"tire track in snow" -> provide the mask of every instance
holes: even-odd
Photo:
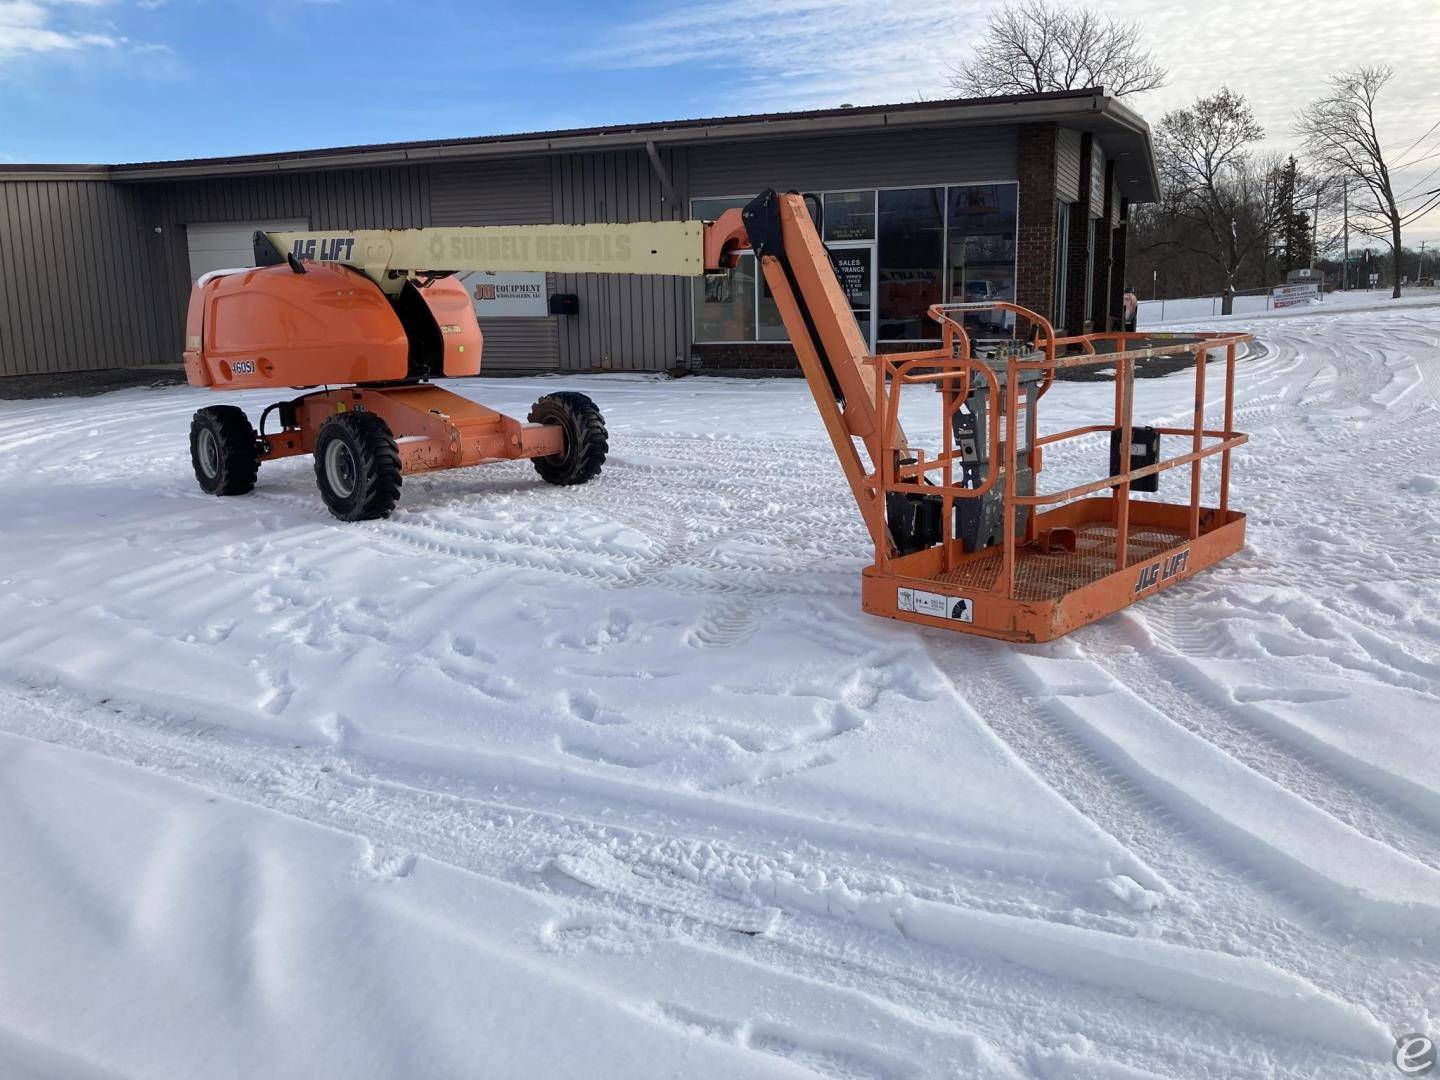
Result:
[[[1332,911],[1277,885],[1275,877],[1256,878],[1250,861],[1139,786],[1125,769],[1079,737],[1064,716],[1057,716],[1009,647],[986,643],[988,656],[957,655],[949,635],[927,630],[927,643],[933,659],[960,696],[1038,777],[1168,881],[1184,884],[1150,919],[1160,939],[1225,953],[1244,940],[1247,954],[1262,956],[1276,967],[1339,990],[1346,1000],[1376,1002],[1392,1011],[1401,1027],[1407,1022],[1405,985],[1422,970],[1440,981],[1440,963],[1414,955],[1398,956],[1386,937],[1362,941],[1334,922]]]
[[[1246,993],[1275,993],[1270,1005],[1258,997],[1244,1019],[1248,1056],[1237,1062],[1231,1049],[1237,1000],[1200,967],[1198,982],[1171,992],[1169,975],[1144,974],[1162,981],[1132,998],[1125,951],[1151,964],[1144,939],[1119,938],[1110,973],[1096,978],[1085,958],[1054,961],[1055,944],[1030,952],[1027,931],[1100,946],[1105,935],[1031,917],[974,915],[1014,921],[1021,936],[1010,944],[1008,931],[982,930],[989,944],[947,931],[951,919],[971,919],[964,909],[926,900],[909,915],[910,932],[866,932],[863,921],[838,938],[830,929],[836,918],[821,896],[786,904],[783,920],[757,938],[752,915],[731,914],[724,899],[705,892],[670,897],[661,883],[609,891],[563,892],[590,921],[638,919],[652,927],[656,903],[683,919],[669,928],[702,947],[864,997],[922,1034],[937,1038],[973,1031],[999,1050],[1049,1044],[1055,1036],[1053,1004],[1059,979],[1068,1008],[1085,1012],[1089,1036],[1107,1058],[1144,1063],[1164,1046],[1163,1062],[1185,1070],[1175,1075],[1249,1078],[1256,1060],[1275,1060],[1336,1077],[1367,1075],[1368,1059],[1383,1037],[1379,1028],[1337,1000],[1260,969]],[[556,806],[533,806],[504,797],[483,797],[448,784],[441,790],[376,776],[343,751],[286,749],[218,726],[162,720],[121,710],[80,706],[55,693],[4,702],[1,689],[0,726],[17,734],[112,757],[242,801],[360,836],[367,841],[365,873],[406,874],[419,855],[526,888],[553,891],[534,861],[536,851],[630,851],[649,861],[657,852],[694,850],[694,844],[586,818]],[[708,860],[740,853],[711,839],[702,844]],[[883,862],[873,867],[876,879],[894,881]],[[781,843],[774,865],[785,866]]]
[[[1228,691],[1214,684],[1203,685],[1191,667],[1170,663],[1165,655],[1129,645],[1126,633],[1113,625],[1129,619],[1131,627],[1143,624],[1141,613],[1125,613],[1087,631],[1082,644],[1088,659],[1110,674],[1118,686],[1130,689],[1170,719],[1260,775],[1268,777],[1350,828],[1440,871],[1440,835],[1392,799],[1388,793],[1373,789],[1356,776],[1344,774],[1319,760],[1299,746],[1243,723]]]

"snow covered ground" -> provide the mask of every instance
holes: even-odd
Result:
[[[220,501],[197,491],[185,447],[190,412],[216,397],[184,387],[0,406],[0,1075],[8,1078],[642,1076],[1213,1078],[1386,1076],[1394,1036],[1440,1024],[1440,305],[1417,302],[1380,310],[1282,313],[1255,323],[1265,348],[1242,363],[1234,503],[1250,513],[1249,548],[1214,570],[1057,643],[1021,648],[878,620],[858,610],[867,542],[801,382],[606,378],[468,381],[457,388],[512,411],[561,386],[591,393],[609,418],[613,454],[600,480],[581,489],[549,489],[522,463],[410,479],[390,521],[343,526],[324,513],[307,459],[265,465],[254,495]],[[1045,401],[1052,430],[1105,414],[1110,386],[1062,383]],[[1187,373],[1138,384],[1137,418],[1182,417],[1193,386]],[[1103,467],[1101,442],[1046,462],[1053,487]]]

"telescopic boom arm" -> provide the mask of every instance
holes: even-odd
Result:
[[[258,265],[276,265],[292,255],[299,260],[342,263],[366,274],[388,293],[398,293],[407,278],[476,271],[514,271],[698,276],[728,270],[735,250],[747,244],[739,210],[731,210],[715,222],[683,221],[571,225],[523,225],[409,229],[255,233]]]

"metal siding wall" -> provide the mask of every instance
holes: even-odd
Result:
[[[1101,144],[1098,139],[1093,139],[1091,151],[1091,179],[1089,187],[1089,212],[1092,217],[1101,218],[1105,217],[1105,199],[1107,190],[1106,171],[1106,161]]]
[[[1056,154],[1056,198],[1062,201],[1072,203],[1079,201],[1081,189],[1081,161],[1082,133],[1073,129],[1061,128],[1057,131]]]
[[[629,275],[556,275],[557,291],[578,294],[580,314],[559,318],[560,363],[565,370],[610,369],[657,371],[683,365],[688,354],[688,279]],[[620,223],[685,217],[685,206],[674,207],[665,200],[662,186],[644,150],[556,156],[552,161],[555,221],[570,224],[601,222]],[[682,205],[685,201],[686,159],[684,151],[658,150]]]
[[[1016,129],[1005,127],[945,128],[866,133],[818,138],[749,141],[690,149],[690,197],[749,195],[766,188],[810,190],[903,186],[941,183],[1017,180]]]
[[[548,157],[529,158],[435,166],[430,171],[430,201],[431,225],[454,225],[544,224],[553,221],[551,165]],[[561,364],[555,316],[533,318],[483,319],[480,324],[484,335],[484,371],[553,370]]]
[[[140,200],[132,193],[103,181],[0,181],[0,375],[33,374],[136,365],[179,360],[179,349],[163,354],[164,340],[156,331],[160,305],[156,297],[164,278],[155,268],[163,262],[163,246],[147,225]]]
[[[766,187],[824,190],[1018,179],[1016,129],[1002,126],[961,129],[932,128],[659,149],[681,205],[670,205],[643,149],[425,166],[395,166],[167,182],[7,182],[0,185],[0,268],[5,284],[0,311],[0,371],[45,371],[177,361],[189,287],[185,224],[304,216],[318,229],[475,223],[616,222],[685,217],[690,197],[752,194]],[[487,370],[585,369],[662,370],[686,362],[692,336],[689,280],[615,275],[559,275],[554,290],[580,295],[580,315],[527,320],[485,320]]]

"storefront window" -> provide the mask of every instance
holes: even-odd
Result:
[[[1015,294],[1015,254],[1017,186],[1012,184],[958,186],[949,188],[947,213],[949,303],[976,303],[1002,300],[1014,302]],[[1006,312],[981,312],[966,315],[964,322],[970,331],[1006,333],[1013,322],[1013,314]]]
[[[1055,253],[1053,295],[1053,324],[1057,332],[1066,328],[1067,280],[1069,255],[1070,203],[1058,200],[1056,214],[1057,239]]]
[[[837,241],[872,240],[875,235],[875,190],[831,192],[824,195],[824,241]]]
[[[823,237],[840,265],[842,284],[867,341],[873,318],[878,341],[938,339],[939,327],[925,315],[928,306],[940,302],[1015,300],[1017,186],[1013,183],[885,190],[860,190],[823,193]],[[735,272],[694,281],[695,341],[702,343],[786,340],[787,335],[775,303],[751,253],[746,252]],[[692,199],[690,217],[712,220],[729,208],[746,206],[750,197]],[[972,330],[1006,332],[1013,320],[1008,314],[976,315],[966,318]],[[876,268],[875,296],[870,295],[870,267]]]
[[[929,305],[942,300],[945,188],[932,188],[885,190],[878,192],[878,337],[883,340],[913,340],[939,337],[938,326],[924,314]]]
[[[730,273],[709,275],[693,279],[695,338],[696,342],[743,342],[756,340],[756,299],[755,258],[750,252],[739,255],[737,266]]]

